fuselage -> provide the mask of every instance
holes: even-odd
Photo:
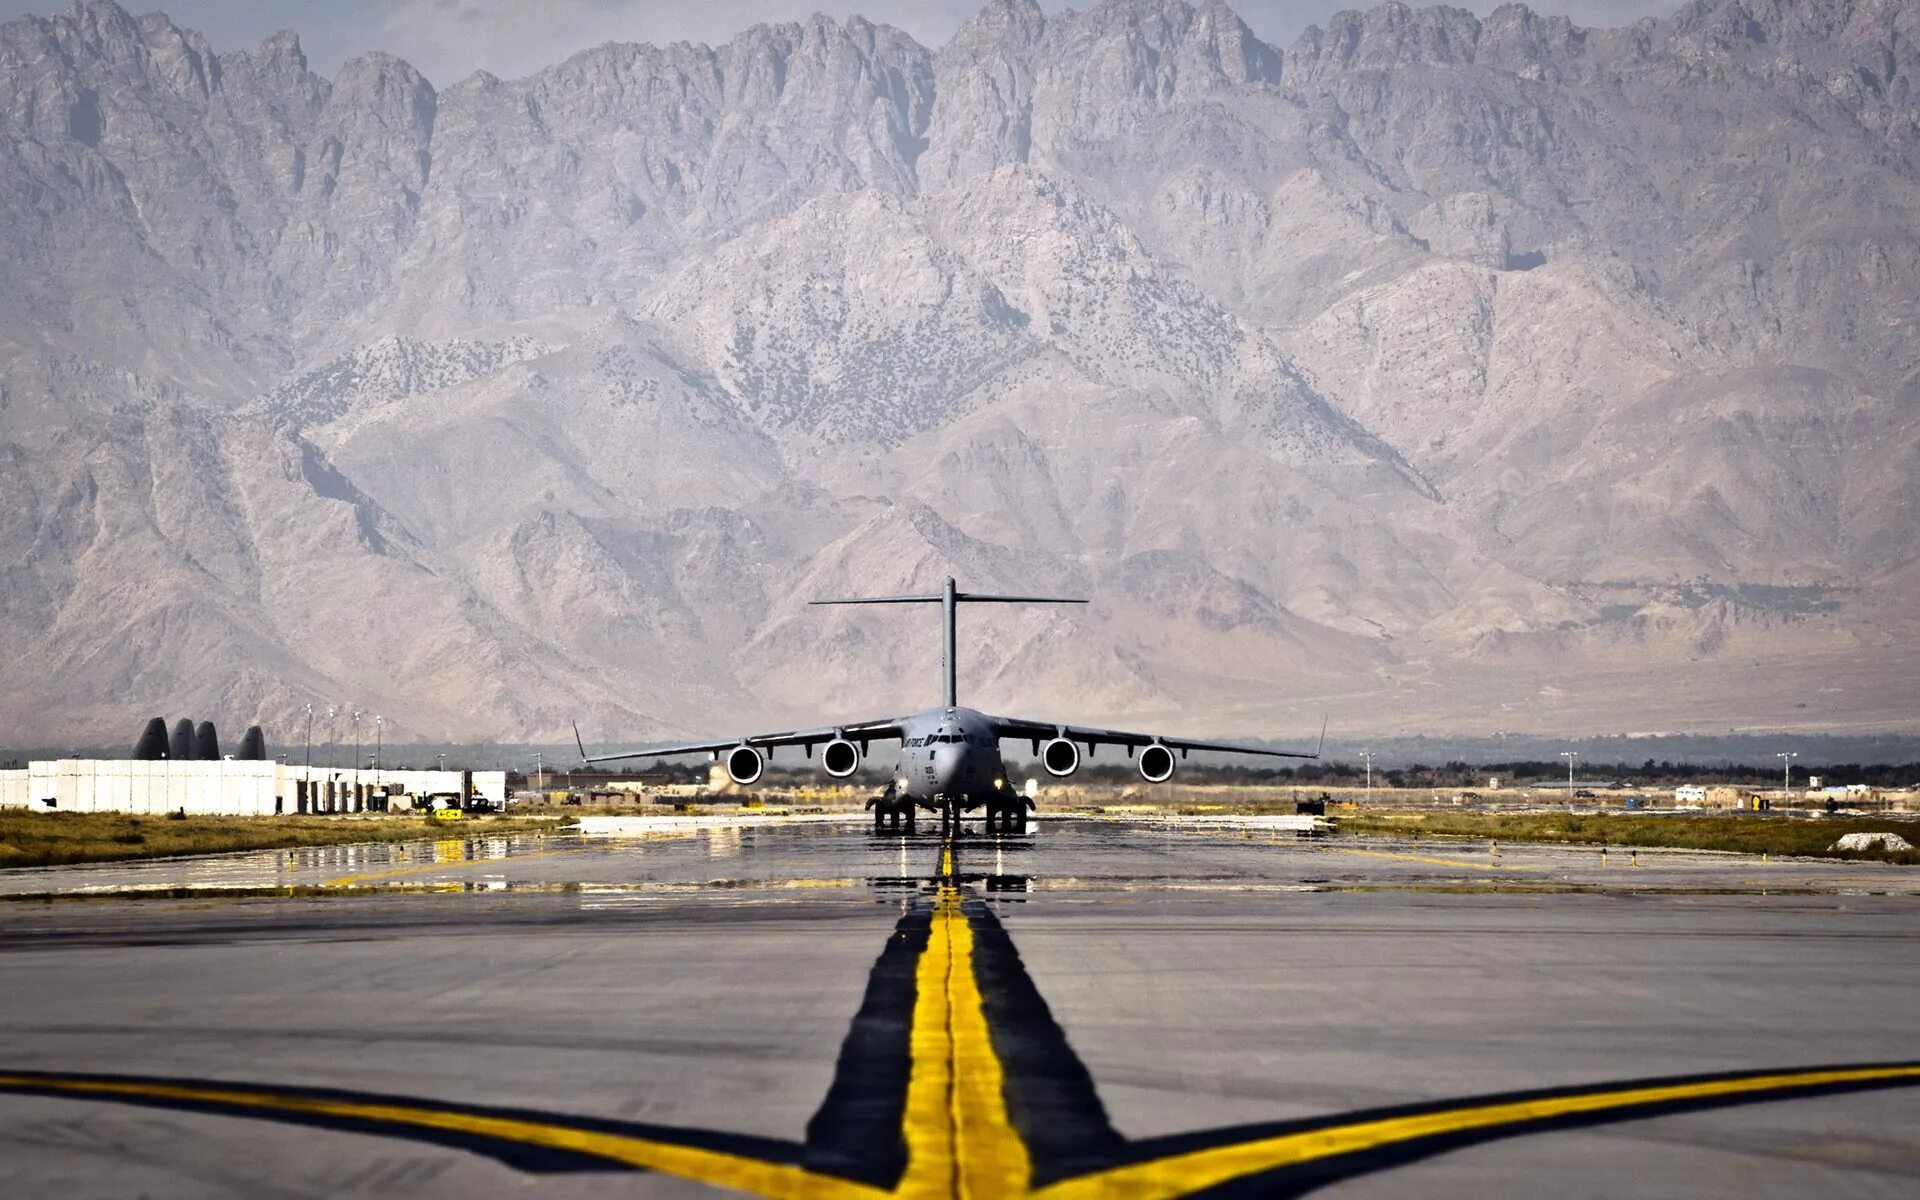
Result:
[[[992,796],[1008,793],[1007,775],[992,721],[982,713],[963,707],[929,709],[902,722],[901,748],[894,783],[897,800],[929,805],[939,796],[956,802],[964,809],[987,803]]]

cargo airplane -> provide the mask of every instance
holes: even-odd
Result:
[[[583,760],[588,764],[702,753],[723,763],[732,782],[745,787],[758,781],[773,748],[800,746],[809,759],[818,745],[822,769],[831,777],[844,779],[856,773],[872,742],[897,741],[901,748],[892,778],[882,793],[869,801],[878,829],[913,827],[916,809],[939,813],[944,827],[955,827],[964,814],[983,807],[988,832],[1021,829],[1031,801],[1011,786],[1000,748],[1003,740],[1027,741],[1046,772],[1056,777],[1071,776],[1098,745],[1123,746],[1147,782],[1165,782],[1173,776],[1177,759],[1196,751],[1317,760],[1320,754],[1079,726],[991,715],[958,705],[956,682],[956,610],[963,603],[1084,604],[1085,600],[959,592],[949,576],[941,593],[811,601],[815,604],[942,604],[944,616],[944,705],[918,713],[844,724],[588,757],[575,729]]]

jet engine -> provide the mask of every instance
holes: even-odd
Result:
[[[1057,737],[1046,742],[1041,749],[1041,761],[1046,770],[1053,776],[1064,777],[1072,775],[1079,767],[1080,753],[1075,743],[1063,737]]]
[[[1142,748],[1138,755],[1138,768],[1141,775],[1146,781],[1153,783],[1163,783],[1174,775],[1176,762],[1174,754],[1167,746],[1159,743],[1153,743]]]
[[[837,738],[824,745],[821,757],[822,766],[828,775],[834,778],[846,778],[857,770],[861,762],[861,755],[857,746],[844,738]]]
[[[758,781],[764,771],[764,758],[760,751],[744,743],[729,751],[725,760],[728,777],[737,785],[748,786]]]

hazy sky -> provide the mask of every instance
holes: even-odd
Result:
[[[855,13],[902,28],[927,45],[939,46],[985,0],[166,0],[121,0],[133,12],[162,8],[180,25],[203,30],[217,50],[249,48],[276,29],[296,29],[314,69],[330,75],[343,60],[373,48],[404,56],[440,87],[483,67],[504,78],[523,75],[609,39],[662,43],[677,40],[720,42],[756,22],[798,20],[820,10],[838,18]],[[1341,8],[1370,7],[1373,0],[1232,0],[1234,6],[1262,38],[1285,45],[1304,27]],[[1584,25],[1619,25],[1678,7],[1677,0],[1540,0],[1532,6],[1541,11],[1566,13]],[[0,19],[59,10],[53,0],[0,0]],[[1046,9],[1091,6],[1092,0],[1073,4],[1041,0]],[[1495,6],[1485,0],[1465,3],[1482,13]]]

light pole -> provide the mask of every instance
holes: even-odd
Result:
[[[542,753],[536,750],[536,768],[535,791],[543,791],[543,770]]]
[[[330,703],[326,710],[328,750],[328,784],[326,800],[326,812],[331,813],[336,811],[338,785],[337,770],[337,753],[338,743],[336,719],[338,706]],[[318,797],[316,797],[316,811],[318,811]]]
[[[311,759],[311,736],[313,717],[313,704],[309,702],[305,704],[306,722],[306,729],[304,767],[304,775],[310,779]]]
[[[439,767],[440,771],[445,772],[445,766],[446,754],[443,752],[438,754]]]
[[[383,728],[384,720],[381,715],[376,714],[375,718],[376,728],[376,750],[374,758],[375,772],[374,786],[377,788],[381,785],[380,760],[383,749]]]
[[[1783,789],[1786,801],[1791,803],[1791,760],[1797,756],[1797,752],[1778,752],[1776,756],[1783,759]]]
[[[1560,752],[1561,756],[1568,759],[1568,799],[1570,808],[1574,797],[1574,778],[1575,762],[1579,756],[1578,752],[1570,751]]]
[[[1371,761],[1372,755],[1370,750],[1362,750],[1361,756],[1365,762],[1366,775],[1365,794],[1365,801],[1369,806],[1371,801]]]

